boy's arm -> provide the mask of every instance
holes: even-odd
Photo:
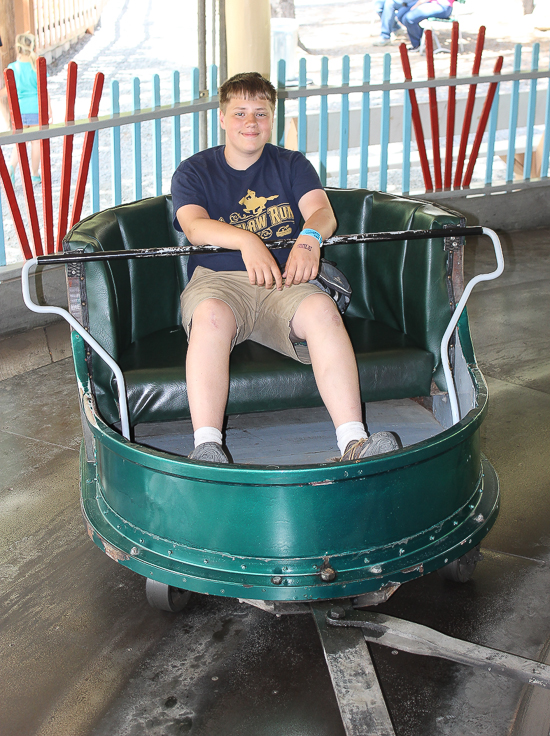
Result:
[[[207,211],[202,206],[189,204],[179,208],[176,214],[179,224],[191,244],[197,246],[212,245],[240,251],[251,283],[271,289],[274,284],[279,291],[282,287],[282,277],[280,269],[276,261],[268,249],[258,236],[253,233],[210,218]]]
[[[301,234],[297,239],[288,258],[283,276],[286,286],[306,282],[316,277],[319,269],[320,251],[320,245],[315,237]],[[305,222],[303,229],[312,229],[318,232],[324,240],[332,235],[337,225],[333,211],[325,191],[321,189],[316,189],[308,192],[300,198],[298,205]]]

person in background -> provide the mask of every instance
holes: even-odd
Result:
[[[37,56],[35,50],[35,36],[29,33],[17,34],[16,41],[17,60],[7,66],[14,72],[19,104],[22,118],[23,128],[27,128],[38,125],[38,101],[36,63]],[[40,156],[40,142],[34,139],[31,143],[31,179],[34,184],[38,184],[42,181],[39,174]],[[8,168],[11,179],[14,183],[18,159],[17,146],[14,147]],[[0,97],[7,97],[7,91],[5,87],[0,90]],[[48,100],[49,121],[52,117],[50,100]]]
[[[397,21],[396,14],[398,10],[402,5],[401,0],[375,0],[375,9],[381,20],[380,38],[373,42],[373,46],[385,46],[391,44],[391,34],[398,34],[405,31]]]
[[[423,30],[419,24],[423,20],[430,17],[446,19],[450,17],[454,0],[408,0],[408,2],[403,2],[397,12],[398,21],[404,25],[407,31],[411,44],[409,50],[414,51],[419,50],[422,38]]]

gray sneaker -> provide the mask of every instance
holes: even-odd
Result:
[[[391,39],[382,37],[381,37],[377,39],[371,44],[374,46],[387,46],[392,44]]]
[[[358,461],[373,456],[386,453],[400,449],[400,444],[396,438],[391,432],[385,431],[381,431],[370,436],[348,444],[344,453],[341,458],[341,462],[352,461]]]
[[[215,442],[206,442],[197,446],[188,456],[189,459],[198,460],[205,462],[225,464],[229,464],[229,460],[221,445]]]

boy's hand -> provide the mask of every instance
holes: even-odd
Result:
[[[308,282],[316,277],[319,269],[320,251],[320,247],[318,241],[313,236],[300,235],[292,249],[286,264],[285,270],[283,274],[286,287],[296,284]]]
[[[255,237],[240,247],[242,257],[248,273],[249,279],[251,284],[260,286],[264,285],[268,289],[272,289],[274,282],[277,290],[282,290],[283,279],[279,265],[266,246],[258,237]]]

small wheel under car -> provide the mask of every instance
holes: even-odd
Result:
[[[180,589],[160,582],[152,579],[147,579],[146,584],[146,595],[148,603],[154,608],[161,610],[172,612],[179,612],[186,606],[191,596],[191,591]]]
[[[478,545],[461,557],[454,560],[437,571],[441,578],[455,582],[464,583],[470,579],[475,569],[477,562],[481,560],[483,556]]]

